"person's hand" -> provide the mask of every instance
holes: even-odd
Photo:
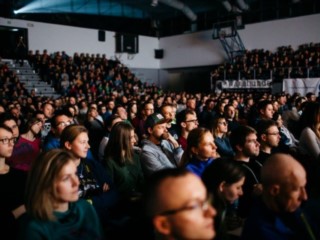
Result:
[[[174,148],[178,148],[179,146],[179,144],[169,132],[165,132],[162,136],[162,139],[169,141],[174,147]]]
[[[107,192],[110,188],[108,184],[106,183],[105,182],[102,188],[103,192]]]

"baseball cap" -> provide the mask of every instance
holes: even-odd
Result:
[[[149,128],[153,128],[155,125],[160,124],[167,123],[171,121],[166,119],[165,119],[162,114],[158,113],[154,113],[150,115],[149,115],[146,120],[145,125],[145,129],[147,130]]]

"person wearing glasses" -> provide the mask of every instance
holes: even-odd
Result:
[[[260,176],[260,170],[267,158],[271,156],[271,155],[274,151],[279,145],[281,137],[280,134],[278,127],[275,121],[271,120],[260,120],[257,125],[257,128],[256,126],[258,140],[260,144],[260,149],[259,154],[255,160],[255,161],[259,167],[259,171],[257,173],[258,176]]]
[[[145,101],[141,106],[137,115],[135,118],[133,118],[131,122],[135,129],[136,134],[138,135],[139,143],[140,144],[142,140],[147,138],[147,135],[145,127],[145,123],[147,118],[155,112],[154,105],[152,102],[146,101]]]
[[[4,112],[0,114],[0,123],[4,124],[5,125],[11,129],[14,137],[17,138],[19,137],[20,133],[18,124],[16,119],[12,114]]]
[[[197,117],[196,112],[192,110],[186,110],[177,117],[177,126],[181,127],[180,128],[180,134],[178,140],[178,142],[181,146],[184,151],[187,149],[187,140],[188,136],[191,131],[199,126],[199,123]]]
[[[18,225],[17,219],[25,212],[24,201],[25,181],[26,183],[27,176],[26,172],[16,169],[12,168],[6,163],[6,159],[10,157],[13,151],[14,145],[17,139],[13,134],[12,129],[0,122],[0,196],[0,216],[1,222],[0,227],[1,235],[1,239],[15,239],[15,234],[17,233]]]
[[[13,168],[19,169],[25,171],[29,171],[32,163],[41,151],[41,136],[40,136],[43,123],[42,119],[37,119],[36,116],[31,116],[27,121],[22,127],[21,131],[22,133],[14,147],[12,155],[7,159],[7,163]]]
[[[58,110],[57,112],[56,110],[51,120],[51,130],[50,132],[45,139],[44,143],[43,150],[47,151],[51,149],[61,148],[60,147],[60,138],[61,134],[65,127],[66,127],[71,124],[72,124],[72,117],[70,113],[68,111]]]
[[[201,128],[196,128],[191,131],[188,137],[187,142],[187,148],[182,157],[180,164],[180,166],[185,168],[192,172],[200,177],[206,168],[208,166],[212,163],[217,156],[217,151],[216,153],[217,148],[214,142],[214,139],[209,129],[204,128],[200,127]]]
[[[216,233],[214,227],[214,218],[216,215],[216,211],[211,204],[211,198],[206,189],[203,183],[199,177],[185,169],[181,168],[167,168],[154,173],[147,181],[147,186],[144,193],[145,209],[145,213],[149,220],[155,231],[156,239],[166,239],[170,240],[181,239],[199,239],[206,240],[213,239]]]
[[[223,157],[232,157],[235,155],[234,151],[231,146],[228,134],[228,124],[227,120],[223,117],[218,117],[213,120],[212,127],[210,127],[210,128],[214,137],[214,141],[217,147],[217,151],[220,156]]]

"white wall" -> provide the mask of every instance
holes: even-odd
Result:
[[[37,22],[0,18],[0,25],[13,27],[28,28],[28,34],[29,50],[42,50],[47,49],[49,53],[63,50],[71,56],[74,52],[93,53],[98,53],[102,54],[105,53],[109,58],[115,56],[115,43],[114,32],[106,31],[105,43],[98,41],[98,30],[50,24]],[[127,52],[116,56],[128,67],[143,68],[159,68],[161,61],[154,58],[154,49],[158,49],[159,42],[157,38],[143,36],[139,36],[139,54],[128,56]]]
[[[291,45],[294,49],[301,44],[313,42],[320,42],[320,14],[267,22],[245,25],[245,29],[239,31],[240,36],[246,49],[262,49],[275,51],[278,46],[284,46]],[[218,64],[227,59],[219,40],[212,40],[212,30],[210,30],[201,32],[161,38],[159,46],[164,50],[164,57],[160,64],[161,68],[176,68],[185,67],[204,66]]]
[[[125,53],[118,56],[122,62],[130,68],[155,69],[166,69],[201,66],[208,66],[221,63],[227,58],[219,40],[212,40],[212,30],[199,32],[161,38],[160,39],[151,37],[139,36],[139,53],[135,55],[133,59]],[[114,32],[106,31],[106,42],[98,42],[98,30],[73,27],[43,23],[11,19],[0,18],[0,25],[27,28],[29,36],[29,49],[34,50],[40,50],[47,49],[49,52],[65,50],[69,55],[75,52],[94,53],[105,53],[108,57],[115,56],[115,45]],[[278,46],[291,45],[295,48],[300,44],[312,42],[320,42],[320,14],[301,17],[246,25],[244,30],[238,30],[242,40],[247,49],[263,49],[275,51]],[[160,60],[154,58],[154,49],[164,49],[164,58]]]

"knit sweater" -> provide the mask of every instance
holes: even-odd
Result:
[[[57,218],[57,221],[44,221],[38,220],[33,218],[27,214],[21,217],[20,224],[19,239],[24,240],[33,240],[44,239],[53,240],[57,239],[72,240],[80,239],[87,240],[94,240],[103,239],[103,232],[100,224],[99,219],[94,209],[86,200],[80,200],[69,204],[69,209],[65,212],[54,212],[54,214]]]

